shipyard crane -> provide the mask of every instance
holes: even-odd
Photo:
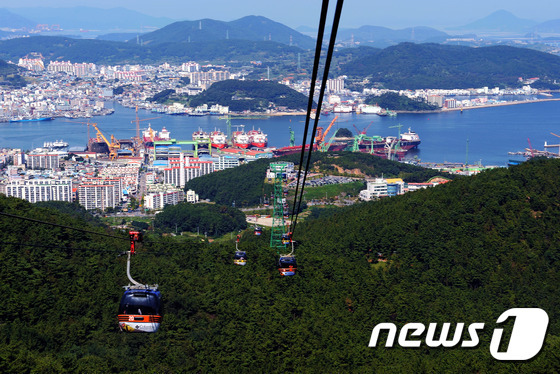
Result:
[[[139,119],[138,114],[138,106],[136,106],[136,116],[135,120],[132,120],[131,123],[136,123],[136,130],[135,143],[134,147],[136,155],[138,155],[140,148],[141,143],[142,145],[142,140],[140,136],[140,132],[139,123],[143,121],[151,120],[161,118],[161,117],[162,116],[143,119]]]
[[[338,116],[335,116],[335,117],[324,132],[322,127],[318,127],[317,130],[316,142],[316,146],[319,147],[321,146],[330,130],[338,118]]]
[[[361,131],[357,128],[355,124],[353,124],[354,129],[355,128],[357,136],[358,135],[366,135],[367,131],[369,128],[373,123],[373,120],[370,124]]]
[[[89,123],[96,129],[97,133],[96,135],[98,143],[99,142],[103,142],[102,141],[106,143],[109,149],[109,154],[110,160],[115,160],[118,156],[117,150],[120,149],[120,144],[112,134],[111,137],[111,141],[108,140],[103,134],[98,127],[96,123]]]
[[[529,146],[529,149],[531,154],[531,158],[535,157],[534,151],[530,141],[530,138],[527,138]]]

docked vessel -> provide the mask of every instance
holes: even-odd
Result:
[[[407,132],[400,134],[400,144],[401,148],[408,150],[415,148],[419,147],[418,146],[421,142],[420,138],[417,133],[413,132],[410,127]]]
[[[364,105],[359,107],[360,111],[360,113],[365,114],[379,114],[382,110],[382,108],[376,105]]]
[[[232,134],[232,142],[233,146],[240,148],[246,149],[250,146],[250,142],[249,137],[243,130],[239,131],[234,131]]]
[[[150,124],[149,123],[148,128],[148,129],[144,130],[142,134],[144,143],[148,146],[153,146],[153,142],[156,141],[166,141],[170,140],[170,133],[164,126],[161,131],[157,132],[152,129]]]
[[[62,140],[56,140],[52,142],[44,142],[43,148],[46,148],[52,150],[64,150],[68,148],[69,144],[66,142]]]
[[[350,105],[338,104],[333,107],[333,112],[336,113],[350,113],[353,111],[353,107]]]
[[[199,129],[192,134],[192,140],[198,142],[200,148],[201,147],[208,147],[208,144],[210,140],[210,137],[208,133],[199,128]]]
[[[249,137],[250,142],[253,147],[261,148],[265,148],[266,147],[268,142],[267,139],[267,135],[261,131],[260,127],[258,130],[250,130],[247,134]]]
[[[29,117],[25,117],[19,116],[21,117],[12,117],[10,120],[10,122],[31,122],[44,121],[48,121],[53,120],[53,117],[41,117],[37,118]]]
[[[223,149],[227,144],[227,140],[225,135],[222,131],[218,130],[215,130],[210,133],[211,146],[218,149]]]

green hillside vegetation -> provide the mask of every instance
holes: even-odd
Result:
[[[122,240],[1,217],[0,276],[3,305],[0,311],[0,372],[112,373],[213,372],[359,372],[548,373],[558,371],[560,283],[560,239],[558,231],[560,184],[560,160],[534,160],[509,169],[496,169],[423,191],[343,209],[334,209],[331,215],[296,227],[298,275],[281,279],[275,266],[276,252],[268,247],[267,231],[259,238],[245,231],[239,246],[250,254],[247,267],[233,266],[234,242],[222,244],[193,243],[184,237],[165,238],[148,235],[132,261],[132,277],[141,282],[158,283],[163,294],[164,314],[161,330],[154,334],[126,334],[118,332],[116,313],[123,285],[127,284],[125,256],[116,256],[129,247],[125,234],[111,232]],[[479,347],[469,349],[453,348],[367,348],[373,326],[382,322],[394,322],[399,328],[408,322],[485,323]],[[543,350],[536,358],[525,362],[499,362],[490,356],[489,343],[498,315],[512,307],[540,307],[547,311],[551,321]],[[104,232],[77,219],[12,198],[0,197],[0,211],[69,226]],[[377,263],[377,251],[389,258],[387,263]]]
[[[228,106],[231,111],[239,112],[244,111],[264,111],[271,107],[283,107],[294,110],[304,110],[307,106],[308,98],[304,95],[285,85],[270,81],[242,80],[227,80],[214,83],[206,90],[200,94],[189,99],[189,106],[194,107],[204,104],[212,105],[217,104]]]
[[[236,207],[256,206],[261,202],[264,195],[270,196],[273,189],[271,184],[265,183],[266,171],[271,161],[286,160],[298,164],[300,155],[291,155],[272,160],[268,159],[260,159],[233,169],[229,169],[195,178],[186,183],[185,190],[192,189],[199,195],[200,199],[208,199],[219,204],[231,206],[234,201]],[[330,152],[326,153],[314,152],[312,156],[311,168],[313,172],[326,174],[359,177],[401,177],[407,182],[424,182],[443,173],[433,170],[387,160],[364,153],[340,152],[334,153]],[[446,175],[446,178],[453,179],[454,175]]]
[[[227,206],[201,203],[197,204],[185,203],[174,205],[169,205],[155,217],[154,224],[158,231],[167,232],[198,232],[206,233],[210,236],[219,236],[231,232],[235,232],[247,228],[245,215],[240,210]]]
[[[517,87],[519,77],[538,77],[544,81],[551,82],[560,78],[560,57],[546,53],[527,49],[504,46],[495,46],[478,48],[433,44],[402,43],[398,45],[386,48],[379,52],[372,51],[371,55],[354,60],[341,67],[341,73],[356,78],[368,78],[372,84],[391,89],[408,89],[439,88],[443,89],[504,86]]]
[[[423,100],[417,100],[411,99],[405,96],[392,92],[388,92],[378,96],[370,96],[364,101],[368,104],[376,104],[383,108],[391,110],[402,111],[431,111],[439,109],[436,105],[429,104]]]
[[[178,63],[187,60],[225,62],[234,60],[239,61],[264,60],[277,61],[283,59],[289,59],[296,61],[298,52],[303,51],[299,48],[271,41],[220,40],[205,42],[173,42],[163,43],[153,47],[115,41],[84,39],[75,39],[67,37],[37,36],[26,38],[20,38],[0,41],[0,58],[8,60],[16,60],[32,51],[39,52],[48,60],[69,60],[73,62],[91,62],[97,64],[154,63],[169,62]]]
[[[0,85],[3,86],[13,87],[17,88],[22,87],[26,85],[26,81],[19,74],[22,68],[12,64],[7,63],[6,61],[0,60]]]

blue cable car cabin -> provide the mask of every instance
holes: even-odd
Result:
[[[260,236],[262,233],[262,228],[260,226],[256,226],[254,232],[254,233],[256,236]]]
[[[243,266],[247,264],[247,256],[245,251],[236,251],[234,255],[234,264],[238,265]]]
[[[286,245],[291,243],[291,233],[286,233],[281,235],[281,240],[282,244]]]
[[[121,331],[128,332],[143,332],[152,333],[158,331],[162,320],[161,305],[161,294],[157,289],[143,288],[133,288],[136,286],[131,286],[126,289],[124,294],[121,299],[118,314],[118,321]]]
[[[279,271],[282,276],[292,276],[296,274],[297,269],[297,265],[296,260],[294,255],[290,254],[288,255],[281,255],[279,259]]]

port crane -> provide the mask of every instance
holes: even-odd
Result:
[[[317,132],[316,141],[315,143],[317,148],[323,150],[323,144],[326,137],[332,127],[338,118],[338,116],[335,116],[335,117],[324,132],[322,127],[317,127]]]
[[[118,157],[118,153],[117,152],[121,145],[120,144],[118,140],[111,133],[111,141],[108,140],[100,130],[97,126],[97,124],[92,122],[88,123],[93,126],[97,132],[96,134],[96,138],[98,142],[102,142],[102,141],[106,143],[109,149],[109,156],[110,160],[114,160]]]
[[[140,136],[140,132],[139,123],[143,121],[151,120],[161,118],[161,117],[162,116],[143,119],[139,119],[138,114],[138,106],[136,106],[136,116],[135,120],[132,120],[131,123],[135,123],[136,125],[136,135],[134,141],[134,147],[136,155],[140,154],[139,153],[140,147],[141,149],[142,140]],[[153,141],[153,131],[149,133]]]

